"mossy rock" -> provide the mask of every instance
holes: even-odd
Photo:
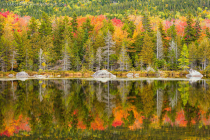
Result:
[[[175,78],[179,78],[180,76],[180,72],[175,72],[174,76]]]
[[[127,77],[127,71],[126,73],[124,72],[120,75],[123,77]]]
[[[80,72],[75,72],[74,75],[74,77],[82,77],[82,73]]]
[[[73,77],[74,75],[74,73],[70,72],[65,72],[64,75],[64,77]]]
[[[147,77],[148,76],[147,72],[141,72],[139,76],[142,77]]]
[[[84,73],[83,77],[84,76],[86,78],[91,77],[91,74],[89,73]]]

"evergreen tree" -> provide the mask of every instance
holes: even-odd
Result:
[[[62,55],[62,49],[65,44],[65,40],[63,39],[67,36],[71,41],[73,39],[72,30],[71,26],[69,24],[69,20],[66,15],[62,21],[60,20],[56,20],[56,24],[53,32],[53,43],[54,47],[53,49],[56,54],[55,60],[57,60],[61,59]]]
[[[14,37],[14,35],[12,27],[13,27],[12,23],[9,23],[5,25],[2,32],[3,32],[3,34],[1,38],[1,55],[2,67],[2,71],[6,71],[11,70],[11,63],[10,59],[13,52],[16,52],[14,53],[15,55],[17,51],[16,48],[16,43]],[[16,59],[15,57],[14,59]]]
[[[78,26],[77,20],[77,16],[75,12],[73,15],[73,19],[71,21],[72,28],[74,33],[76,33]]]
[[[85,22],[84,22],[82,26],[83,30],[87,32],[88,33],[88,37],[92,31],[93,31],[94,27],[95,26],[91,25],[91,21],[89,17],[88,17]]]
[[[63,21],[64,26],[64,30],[62,34],[64,42],[63,49],[62,47],[63,55],[63,70],[70,70],[71,66],[71,62],[70,58],[73,57],[72,48],[72,41],[71,30],[70,26],[68,26],[69,21],[68,20],[66,16]]]
[[[0,16],[0,38],[2,36],[4,32],[3,33],[4,25],[4,17],[2,16]]]
[[[176,30],[175,21],[173,21],[173,25],[171,26],[170,27],[167,31],[168,36],[175,40],[177,35]]]
[[[86,51],[85,58],[89,68],[89,70],[93,71],[91,70],[93,70],[94,60],[94,52],[91,40],[88,40],[86,44],[85,45]]]
[[[16,48],[17,48],[15,52],[16,53],[18,66],[19,71],[22,70],[27,70],[28,68],[28,61],[30,57],[31,59],[32,55],[31,45],[30,43],[27,36],[27,33],[24,29],[21,34],[19,32],[15,31],[14,36],[14,38],[16,42]]]
[[[199,51],[197,47],[196,43],[193,43],[189,45],[189,56],[192,70],[193,69],[195,69],[193,68],[197,65],[197,61],[199,52],[197,51]]]
[[[180,58],[178,59],[179,63],[179,68],[184,69],[185,70],[189,68],[189,54],[188,49],[186,44],[184,44],[182,49]]]
[[[152,32],[150,21],[148,16],[145,12],[143,15],[142,24],[143,22],[143,28],[145,31],[146,32],[149,34]]]
[[[42,16],[41,20],[41,24],[39,28],[39,32],[41,36],[41,37],[51,35],[52,31],[52,25],[50,19],[46,13],[43,13]]]
[[[201,28],[199,19],[196,20],[195,29],[195,39],[198,40],[201,34]]]
[[[37,32],[38,32],[38,24],[35,18],[33,17],[32,17],[29,24],[29,29],[27,33],[28,33],[28,37],[30,38],[32,36]]]
[[[190,14],[188,14],[187,19],[187,26],[185,28],[185,34],[183,38],[185,39],[183,39],[183,43],[185,43],[187,45],[189,45],[191,41],[192,42],[195,41],[196,37],[195,30],[193,26],[192,27],[193,22],[192,15]]]
[[[162,22],[160,22],[159,25],[158,30],[159,30],[161,35],[163,48],[163,53],[164,53],[163,55],[165,58],[166,61],[167,59],[166,55],[167,57],[168,55],[169,50],[168,52],[169,46],[169,42],[166,38],[167,36],[164,29],[163,28]]]
[[[144,63],[149,65],[149,67],[152,63],[152,62],[154,55],[153,47],[154,45],[152,41],[150,36],[149,36],[147,32],[146,33],[144,37],[143,45],[142,49],[140,53],[140,55],[142,58]]]
[[[132,38],[134,31],[136,28],[136,27],[133,21],[130,21],[128,18],[128,16],[125,16],[124,20],[124,24],[122,28],[124,30],[128,32],[128,37],[131,38]]]

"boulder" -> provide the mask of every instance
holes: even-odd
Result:
[[[15,76],[13,74],[9,74],[9,75],[7,76],[11,78]]]
[[[41,78],[39,79],[46,78],[46,76],[44,75],[34,75],[35,78]]]
[[[20,72],[16,74],[16,78],[28,78],[29,76],[26,72],[22,71],[23,72]]]
[[[99,70],[95,72],[92,76],[92,77],[97,78],[116,78],[116,75],[114,75],[106,70]]]
[[[127,76],[129,78],[133,78],[134,74],[133,76],[133,73],[128,73]]]
[[[137,73],[133,76],[138,77],[139,77],[139,73]]]
[[[154,72],[156,71],[151,67],[149,67],[151,66],[147,67],[146,71],[149,72],[149,71]]]

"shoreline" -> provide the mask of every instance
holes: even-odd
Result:
[[[0,78],[0,81],[14,81],[19,80],[23,81],[30,80],[61,80],[78,79],[82,80],[99,81],[103,82],[110,81],[136,81],[141,80],[139,81],[144,80],[157,80],[174,81],[189,81],[193,79],[187,78],[168,78],[170,77],[166,78],[160,77],[157,78],[153,77],[154,78],[150,77],[146,77],[130,78],[123,78],[118,77],[116,78]],[[210,81],[210,79],[201,78],[199,79],[196,80],[205,80]]]
[[[160,71],[156,72],[138,71],[121,72],[115,71],[108,71],[114,75],[116,75],[117,78],[127,78],[127,74],[130,73],[134,74],[133,75],[137,74],[140,76],[136,77],[134,75],[134,78],[144,78],[142,77],[151,78],[160,78],[158,77],[167,78],[186,78],[186,75],[190,73],[187,71]],[[33,78],[40,79],[47,79],[45,78],[36,78],[35,75],[39,75],[44,76],[48,78],[92,78],[92,75],[96,72],[90,71],[79,72],[67,71],[49,71],[43,72],[29,71],[25,71],[30,77],[28,78],[33,79]],[[19,72],[15,72],[11,71],[12,72],[0,72],[0,78],[6,78],[4,79],[12,78],[16,78],[16,74]],[[208,78],[210,77],[210,73],[204,72],[205,71],[200,71],[203,76],[203,78]],[[8,75],[13,73],[13,77],[9,77]]]

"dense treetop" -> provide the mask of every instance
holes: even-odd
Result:
[[[155,16],[151,16],[146,12],[141,15],[126,15],[122,20],[117,18],[109,19],[106,15],[92,16],[77,16],[75,12],[72,17],[67,16],[53,17],[49,16],[44,12],[39,20],[29,16],[19,16],[11,12],[0,12],[0,65],[1,71],[42,70],[71,70],[78,71],[86,69],[93,70],[105,68],[111,70],[119,70],[123,71],[134,70],[142,70],[149,66],[151,66],[157,69],[174,70],[192,68],[202,70],[207,68],[209,60],[209,51],[210,47],[209,40],[210,34],[209,30],[210,24],[210,19],[202,19],[200,15],[196,17],[189,13],[187,16],[178,16],[177,18],[165,19]]]
[[[84,16],[88,14],[91,15],[102,15],[100,14],[106,15],[111,18],[116,17],[122,19],[125,13],[134,14],[142,14],[145,10],[149,11],[151,15],[158,15],[164,18],[171,18],[176,17],[180,15],[187,15],[188,12],[190,12],[194,15],[201,13],[203,18],[210,18],[209,13],[210,4],[209,6],[209,0],[185,0],[183,3],[183,0],[149,0],[151,1],[145,0],[86,0],[29,0],[17,0],[13,1],[9,0],[1,0],[0,5],[0,9],[3,9],[11,11],[22,16],[27,15],[33,16],[36,18],[41,18],[43,11],[51,15],[60,16],[68,15],[72,16],[74,11],[79,17],[80,15]]]

